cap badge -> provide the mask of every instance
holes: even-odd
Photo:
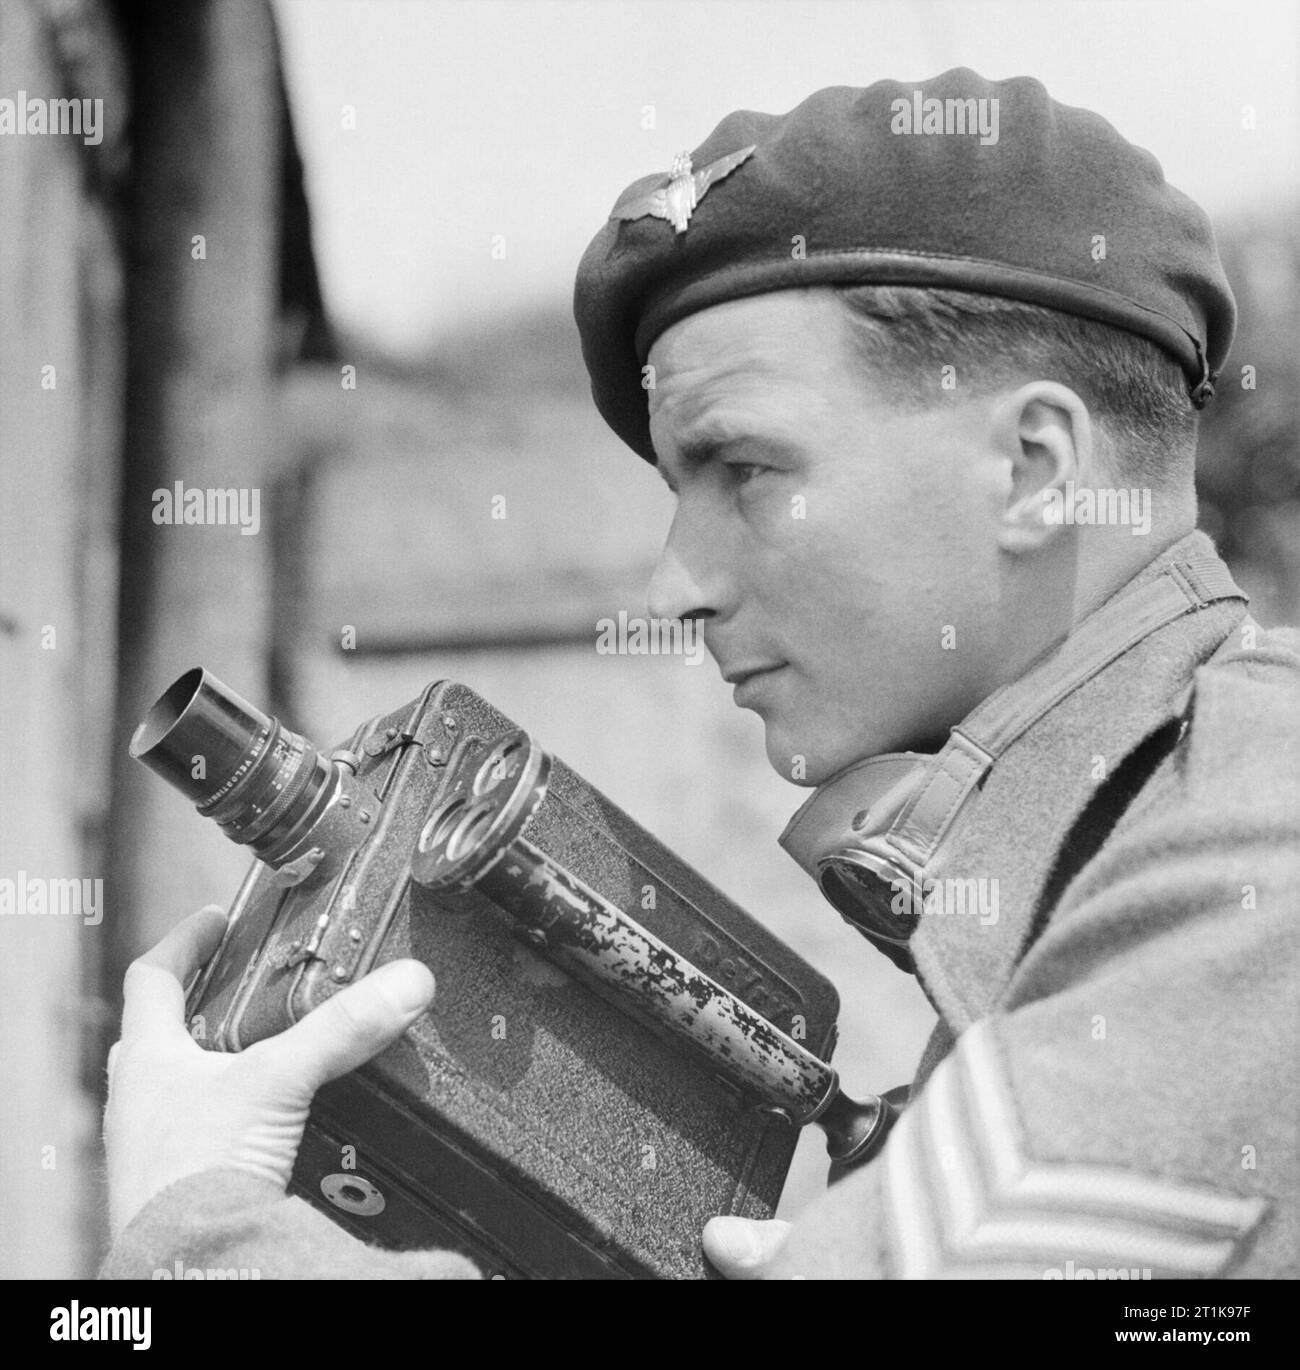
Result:
[[[610,219],[633,220],[649,215],[670,221],[678,235],[685,233],[693,212],[710,187],[730,174],[751,156],[756,149],[755,144],[716,160],[700,172],[693,172],[690,152],[682,152],[674,158],[667,183],[623,206],[617,206],[610,215]]]

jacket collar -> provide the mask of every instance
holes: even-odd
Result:
[[[956,1034],[986,1014],[997,1004],[1023,952],[1038,904],[1058,856],[1086,805],[1134,748],[1181,711],[1195,668],[1210,656],[1244,614],[1241,600],[1222,600],[1186,614],[1147,636],[1059,703],[1006,749],[985,779],[978,799],[926,874],[935,882],[961,881],[965,904],[943,896],[959,887],[938,882],[932,911],[921,913],[909,945],[918,976],[932,1002]],[[1209,538],[1196,531],[1173,543],[1129,582],[1132,586],[1155,578],[1192,549],[1214,554]]]

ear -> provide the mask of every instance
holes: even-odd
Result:
[[[1073,490],[1089,480],[1094,458],[1094,427],[1087,407],[1074,391],[1053,381],[1033,381],[1006,395],[996,403],[993,418],[994,443],[1010,465],[1011,481],[999,522],[998,540],[1000,549],[1015,555],[1037,550],[1068,533],[1064,513]]]

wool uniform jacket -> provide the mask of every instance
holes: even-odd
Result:
[[[927,876],[982,880],[997,890],[997,920],[939,913],[919,918],[909,945],[917,975],[940,1017],[901,1118],[877,1159],[833,1185],[794,1225],[771,1274],[842,1278],[990,1277],[1084,1279],[1300,1275],[1300,1086],[1300,633],[1258,628],[1238,597],[1195,608],[1148,635],[1055,706],[998,757],[972,810]],[[105,1276],[141,1276],[175,1264],[259,1267],[265,1277],[460,1277],[474,1274],[468,1261],[442,1253],[390,1255],[363,1246],[300,1201],[231,1171],[186,1179],[155,1198],[128,1228],[103,1267]],[[1131,583],[1152,579],[1187,552],[1214,553],[1204,534],[1189,534],[1156,558]]]

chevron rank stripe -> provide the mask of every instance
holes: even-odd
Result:
[[[884,1154],[886,1205],[897,1244],[900,1278],[1041,1276],[1068,1263],[1105,1271],[1103,1278],[1208,1277],[1218,1273],[1267,1208],[1265,1200],[1230,1195],[1117,1167],[1041,1161],[1029,1155],[989,1019],[968,1030],[896,1126]]]

